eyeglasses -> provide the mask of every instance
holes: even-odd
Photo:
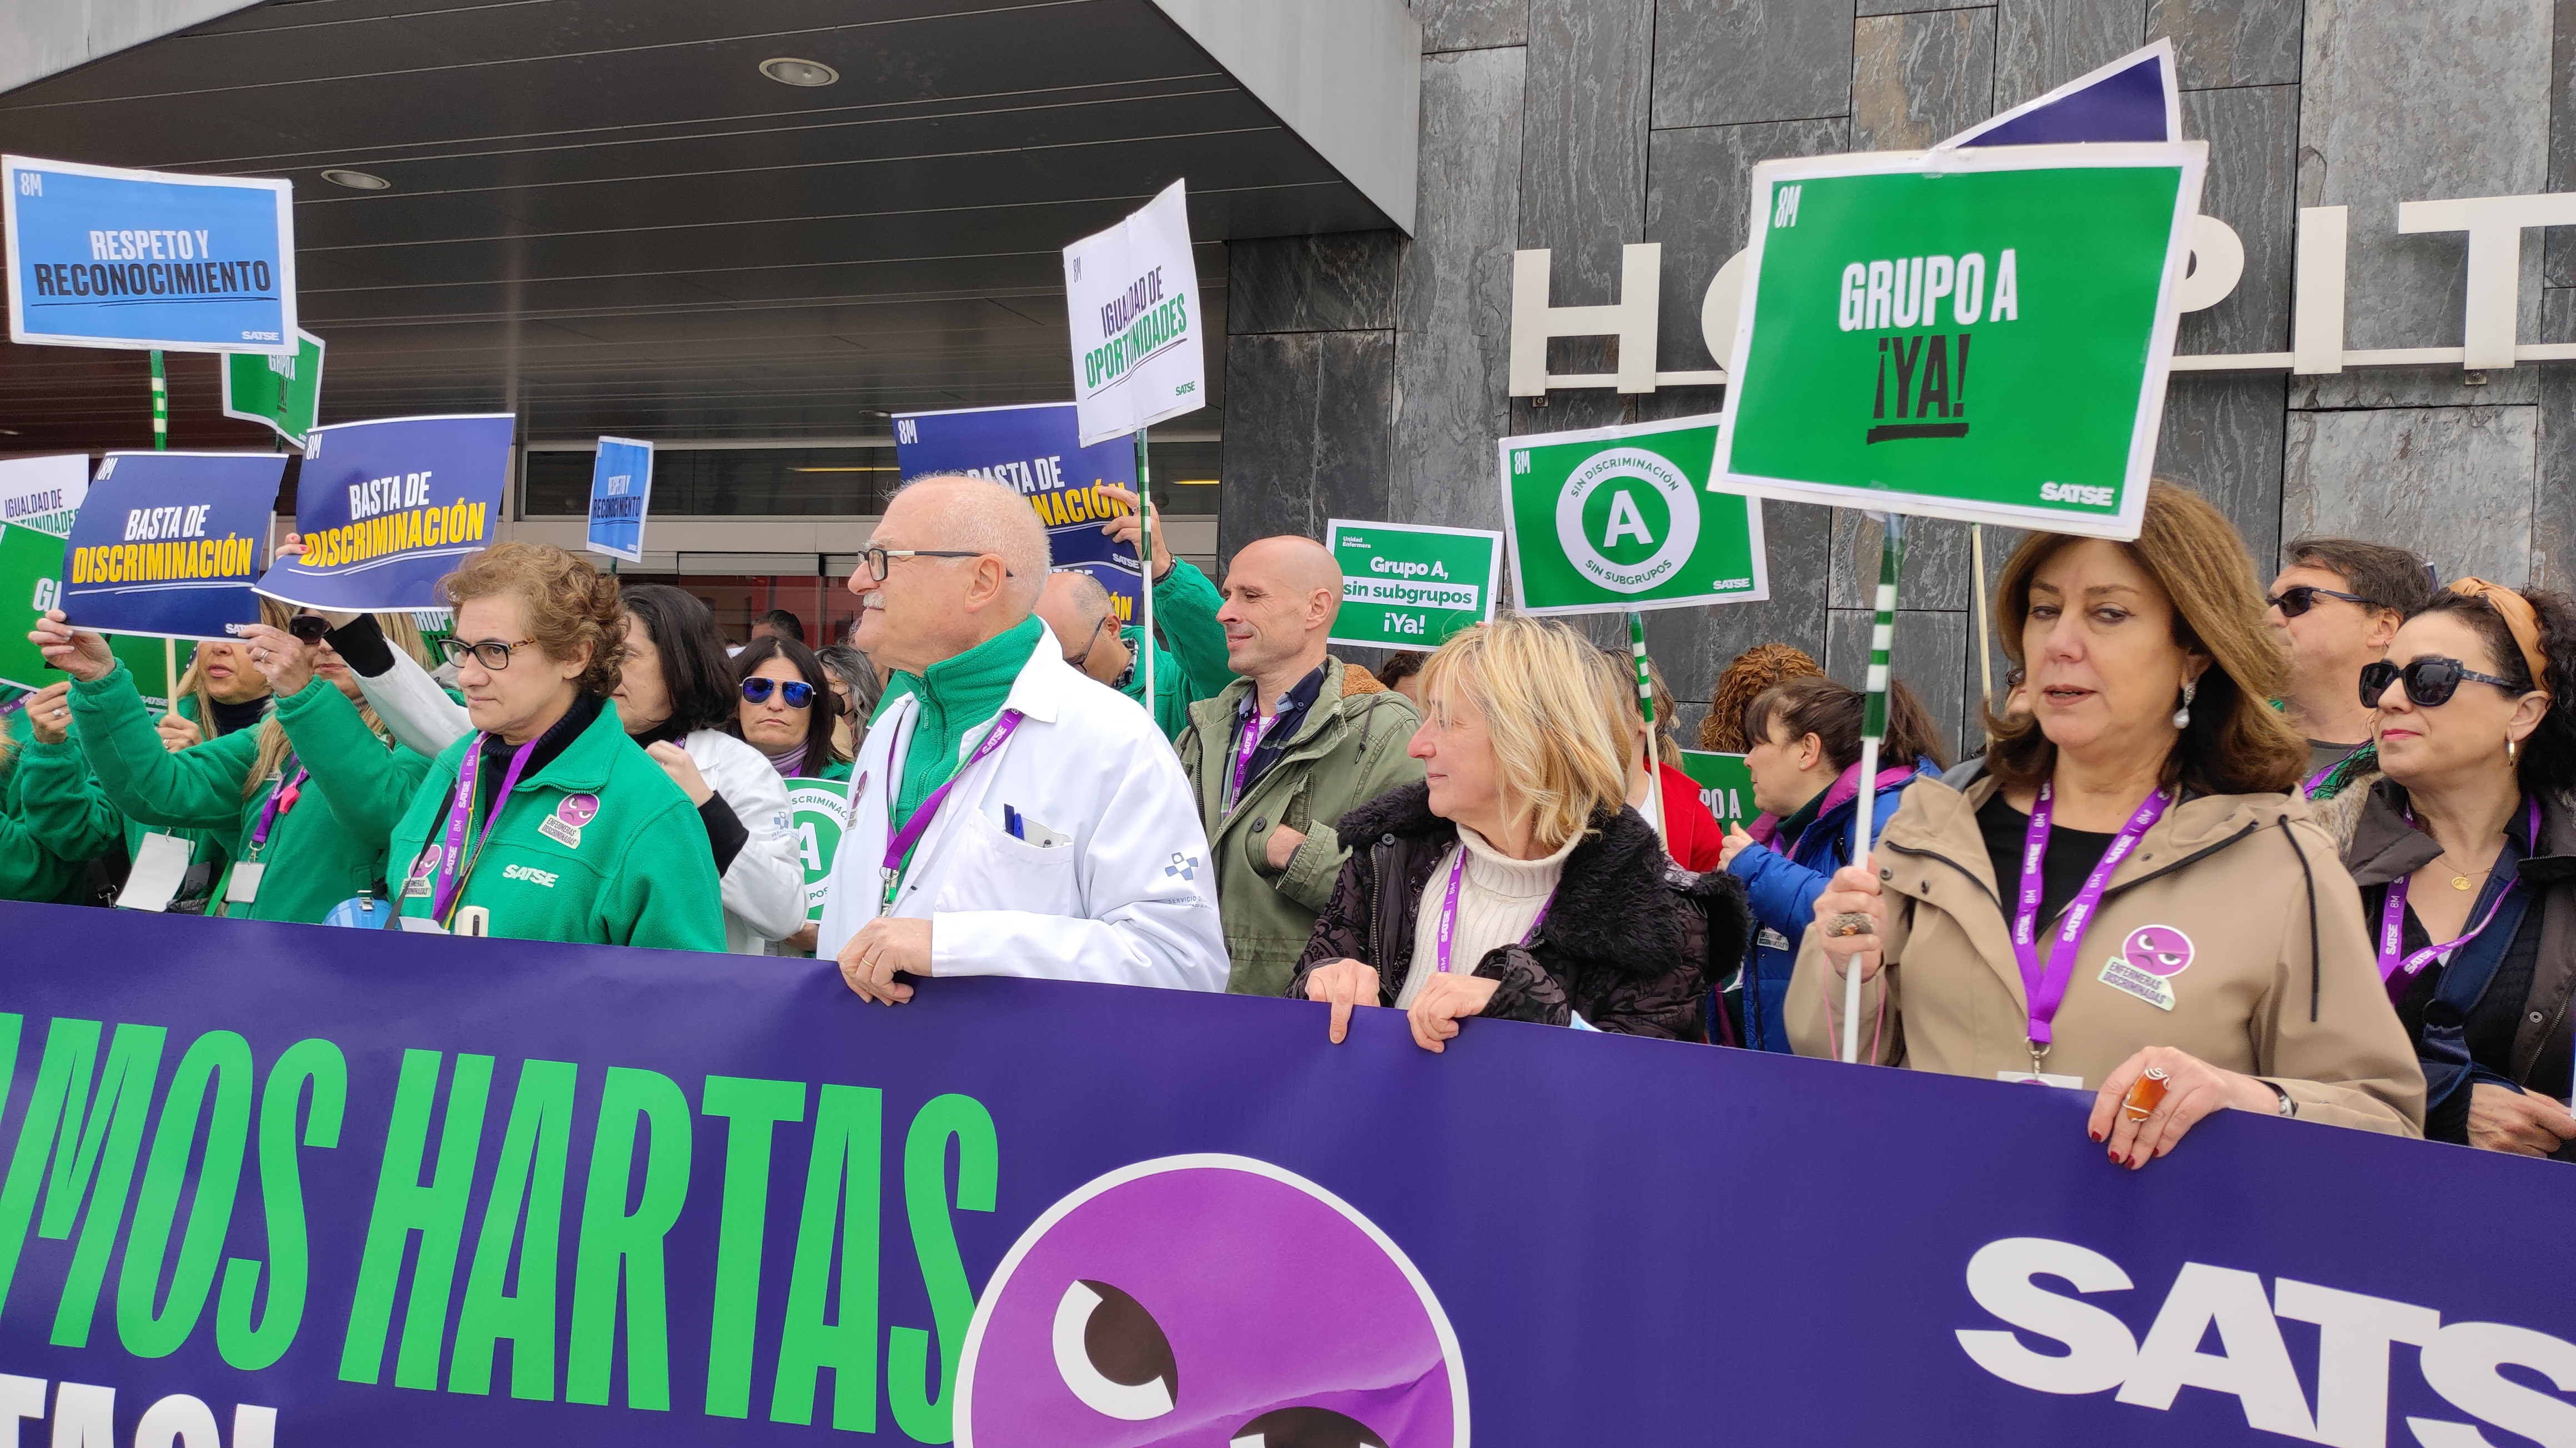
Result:
[[[1091,653],[1097,648],[1102,628],[1112,622],[1111,617],[1105,616],[1096,622],[1085,647],[1079,655],[1068,655],[1065,659],[1067,665],[1078,670],[1084,668]]]
[[[332,629],[328,620],[314,614],[300,614],[290,618],[287,631],[298,640],[309,645],[323,640]]]
[[[2518,695],[2523,691],[2510,680],[2468,669],[2460,660],[2429,656],[2415,659],[2402,667],[2381,659],[2364,666],[2360,674],[2360,699],[2366,707],[2377,708],[2389,685],[2403,681],[2406,696],[2416,707],[2437,707],[2450,701],[2461,682],[2481,682]]]
[[[870,577],[877,582],[886,581],[891,561],[909,558],[962,559],[987,556],[981,552],[970,550],[891,549],[881,547],[869,547],[862,555]],[[1006,567],[1005,577],[1014,577]]]
[[[2368,608],[2382,607],[2376,601],[2351,593],[2310,585],[2298,585],[2283,590],[2279,595],[2266,598],[2268,606],[2279,609],[2285,618],[2299,617],[2311,610],[2319,596],[2345,601]]]
[[[754,704],[768,702],[774,691],[781,697],[787,708],[804,710],[811,704],[815,690],[814,685],[801,681],[780,681],[765,677],[755,677],[742,680],[740,686],[742,698]]]
[[[512,644],[491,640],[470,643],[451,637],[439,641],[439,646],[448,662],[459,665],[469,653],[486,671],[506,671],[512,654],[517,650],[535,646],[533,640],[522,640]]]

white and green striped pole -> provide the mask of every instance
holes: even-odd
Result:
[[[1887,727],[1890,658],[1898,585],[1904,551],[1903,514],[1885,514],[1880,569],[1874,607],[1851,856],[1855,864],[1867,860],[1871,844],[1879,752]],[[1858,1062],[1860,1052],[1859,1024],[1863,973],[1856,958],[1846,976],[1842,1053],[1844,1062]]]
[[[152,397],[153,438],[155,450],[166,450],[169,413],[167,385],[163,352],[156,347],[150,351],[150,374]]]
[[[1640,713],[1646,726],[1646,762],[1649,818],[1660,840],[1668,836],[1662,797],[1656,715],[1642,612],[1632,610],[1626,612]]]

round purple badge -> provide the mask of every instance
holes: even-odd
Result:
[[[1427,1282],[1387,1237],[1352,1208],[1314,1184],[1256,1159],[1194,1154],[1138,1163],[1085,1184],[1039,1217],[1004,1258],[978,1304],[963,1345],[955,1390],[957,1448],[1151,1448],[1155,1445],[1326,1442],[1373,1448],[1463,1448],[1467,1441],[1465,1378],[1457,1340]]]
[[[589,793],[579,793],[566,796],[559,804],[556,815],[563,823],[577,829],[586,825],[598,814],[599,804],[597,795]]]
[[[2194,946],[2187,936],[2173,926],[2149,925],[2133,931],[2126,939],[2123,952],[2129,964],[2140,970],[2159,977],[2171,977],[2188,968],[2194,957]]]

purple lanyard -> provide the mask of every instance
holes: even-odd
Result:
[[[2403,923],[2412,875],[2400,875],[2389,882],[2383,908],[2377,962],[2382,981],[2393,1001],[2402,998],[2423,968],[2439,955],[2473,941],[2494,919],[2505,899],[2521,883],[2518,877],[2501,890],[2477,924],[2453,940],[2427,946],[2410,954],[2402,953]],[[2536,799],[2528,801],[2527,824],[2528,849],[2536,853],[2539,812]],[[2411,829],[2413,822],[2411,805],[2404,816]]]
[[[892,910],[902,881],[904,859],[927,831],[948,794],[970,769],[997,750],[1013,732],[1024,716],[1021,710],[1004,710],[965,762],[920,804],[888,842],[881,865],[882,891],[879,914],[880,918]]]
[[[459,764],[458,782],[443,829],[440,860],[433,897],[432,918],[442,923],[447,921],[465,880],[527,764],[538,741],[536,737],[519,746],[504,777],[491,812],[480,831],[473,834],[471,855],[467,851],[467,839],[477,799],[476,789],[484,743],[490,736],[479,731]]]
[[[309,778],[309,772],[297,765],[270,793],[260,812],[250,836],[252,858],[256,858],[267,842],[277,819],[294,808],[300,796],[301,785]]]
[[[2051,944],[2046,970],[2042,972],[2036,945],[2036,928],[2044,891],[2043,866],[2053,821],[2052,786],[2043,782],[2033,806],[2026,839],[2012,940],[2028,1003],[2028,1039],[2035,1062],[2044,1056],[2052,1041],[2051,1026],[2070,984],[2081,939],[2113,873],[2168,808],[2169,798],[2161,788],[2150,795],[2123,826],[2066,909]]]
[[[1267,727],[1256,707],[1253,713],[1246,721],[1240,734],[1232,774],[1229,802],[1240,800],[1245,784],[1245,773],[1267,731]],[[1275,723],[1277,716],[1274,712],[1269,722]]]
[[[1451,973],[1452,953],[1458,903],[1468,847],[1462,839],[1455,848],[1436,929],[1436,966],[1438,973]],[[1525,947],[1534,940],[1552,905],[1552,891],[1519,943]]]

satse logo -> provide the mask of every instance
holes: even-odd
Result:
[[[2036,1352],[2011,1330],[1960,1329],[1955,1338],[1971,1359],[1994,1376],[2034,1391],[2082,1396],[2116,1389],[2118,1403],[2169,1411],[2185,1386],[2235,1396],[2251,1428],[2340,1448],[2383,1448],[2388,1441],[2389,1383],[2393,1345],[2416,1345],[2423,1382],[2451,1406],[2489,1426],[2543,1443],[2576,1443],[2576,1405],[2509,1377],[2507,1369],[2576,1391],[2576,1344],[2527,1328],[2493,1322],[2443,1322],[2439,1310],[2281,1277],[2270,1284],[2254,1272],[2194,1262],[2182,1264],[2142,1342],[2112,1313],[2033,1279],[2056,1279],[2083,1296],[2135,1290],[2130,1275],[2108,1257],[2074,1243],[2020,1236],[1991,1242],[1976,1252],[1965,1270],[1968,1289],[1980,1306],[2022,1333],[2051,1340],[2062,1352]],[[2410,1415],[2406,1425],[2424,1448],[2480,1448],[2493,1442],[2470,1423]],[[2313,1414],[2279,1322],[2318,1325],[2317,1398]],[[2214,1327],[2219,1351],[2202,1350]]]

